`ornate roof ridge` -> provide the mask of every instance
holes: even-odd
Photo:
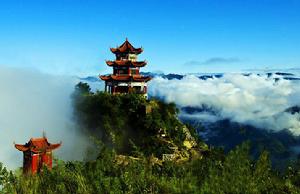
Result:
[[[100,78],[101,79],[105,81],[113,80],[124,81],[144,81],[146,82],[151,80],[153,78],[149,76],[137,75],[105,75],[103,76],[99,76]]]
[[[49,143],[47,138],[46,137],[42,137],[40,138],[31,138],[28,143],[22,144],[15,144],[15,148],[19,150],[19,151],[23,151],[23,152],[27,151],[38,152],[50,150],[53,150],[61,146],[62,142],[55,144],[53,144]]]
[[[116,53],[128,53],[141,54],[139,53],[143,52],[143,48],[141,47],[142,48],[137,48],[133,47],[133,45],[129,42],[127,38],[126,38],[125,42],[121,45],[116,47],[117,48],[110,48],[111,52]]]

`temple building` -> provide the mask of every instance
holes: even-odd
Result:
[[[31,138],[29,142],[23,145],[24,144],[15,144],[15,148],[23,152],[23,173],[28,174],[28,173],[33,174],[40,172],[43,166],[47,166],[50,170],[52,167],[52,151],[60,147],[62,143],[54,144],[50,144],[45,136],[41,138]]]
[[[116,58],[114,61],[106,61],[107,65],[113,68],[113,74],[104,76],[100,76],[101,79],[105,81],[105,91],[114,94],[134,93],[141,94],[147,97],[147,82],[152,78],[148,76],[142,76],[140,73],[140,68],[145,66],[148,63],[145,61],[138,61],[137,56],[143,52],[143,48],[134,48],[128,40],[127,38],[126,41],[120,46],[116,48],[112,48],[110,49],[113,54],[115,54]]]

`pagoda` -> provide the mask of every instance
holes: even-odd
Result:
[[[147,97],[147,82],[152,78],[148,76],[142,76],[140,73],[140,68],[145,66],[148,63],[145,61],[138,61],[137,56],[143,52],[143,48],[134,48],[131,44],[126,37],[126,41],[120,46],[116,48],[112,48],[110,49],[113,54],[115,54],[116,58],[114,61],[106,61],[106,63],[109,67],[113,67],[113,74],[108,75],[99,77],[105,82],[105,91],[111,94],[123,94],[134,93],[141,94]]]
[[[52,151],[60,147],[62,143],[54,144],[50,144],[45,136],[41,138],[31,138],[29,142],[23,145],[24,144],[15,144],[15,148],[23,152],[23,173],[26,174],[30,173],[31,174],[35,174],[41,171],[42,167],[45,166],[49,169],[53,168],[52,167]]]

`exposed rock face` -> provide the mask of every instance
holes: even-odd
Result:
[[[183,129],[183,130],[186,136],[186,138],[184,142],[183,141],[184,146],[188,149],[190,149],[197,146],[197,143],[195,139],[191,134],[189,130],[185,125]]]
[[[164,128],[159,130],[158,138],[159,138],[167,144],[168,144],[169,149],[173,151],[173,153],[169,154],[166,153],[162,155],[162,162],[169,161],[182,162],[190,160],[190,159],[202,157],[202,156],[201,152],[204,151],[208,150],[208,146],[204,143],[200,147],[197,143],[195,139],[191,134],[189,129],[185,126],[184,125],[183,130],[183,131],[185,135],[185,139],[183,142],[183,146],[184,147],[180,148],[166,135]]]
[[[193,159],[198,158],[202,158],[202,152],[204,151],[208,151],[208,146],[204,143],[200,144],[199,146],[195,139],[191,134],[190,131],[186,126],[183,126],[183,131],[185,135],[185,139],[183,142],[183,146],[180,148],[175,144],[171,138],[167,136],[166,129],[159,129],[156,137],[162,142],[167,145],[170,150],[172,150],[172,153],[166,153],[162,154],[161,159],[152,155],[148,158],[148,161],[153,165],[162,165],[164,161],[165,162],[169,161],[178,162],[184,162]],[[140,161],[142,159],[141,158],[123,155],[116,155],[116,164],[121,165],[127,166],[130,162]]]

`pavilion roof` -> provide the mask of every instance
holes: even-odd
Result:
[[[35,153],[38,153],[47,151],[51,151],[60,147],[61,146],[61,142],[57,144],[53,144],[49,143],[46,137],[41,137],[43,138],[31,138],[29,142],[25,144],[15,144],[15,148],[22,152],[31,151]]]
[[[129,67],[127,66],[139,67],[143,67],[148,63],[145,61],[141,61],[137,62],[139,61],[122,60],[116,60],[114,61],[106,61],[106,64],[109,66],[125,66]]]
[[[130,75],[121,76],[113,75],[109,75],[107,76],[100,76],[100,78],[104,81],[130,81],[143,82],[147,82],[151,80],[152,78],[149,76],[134,75],[128,76]]]
[[[113,54],[120,53],[130,53],[139,54],[144,51],[143,50],[142,48],[137,48],[133,47],[131,43],[129,42],[127,38],[126,37],[126,41],[120,46],[116,48],[110,48],[111,52],[115,53]]]

